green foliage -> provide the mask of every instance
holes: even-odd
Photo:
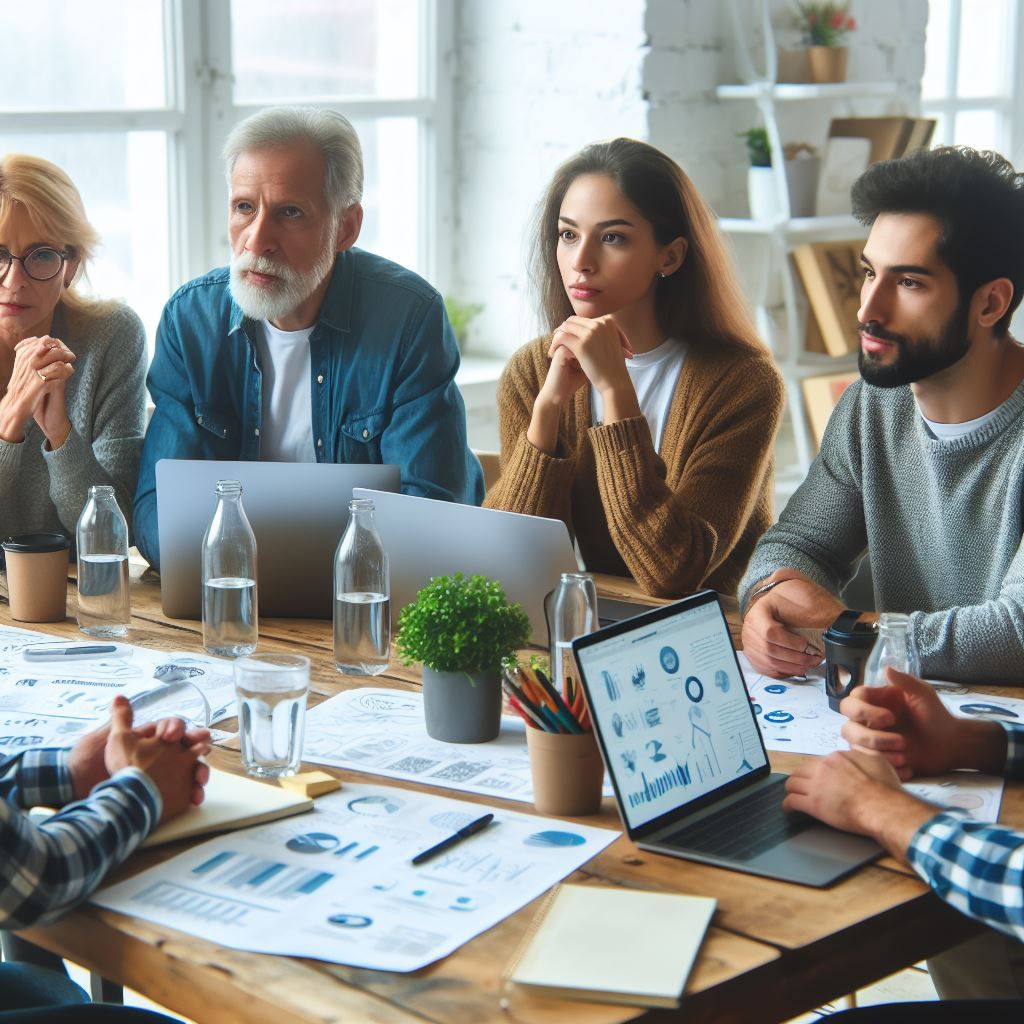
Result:
[[[748,150],[750,165],[754,167],[771,167],[771,148],[767,132],[764,127],[755,127],[738,134],[744,139]]]
[[[466,338],[466,333],[471,322],[484,308],[481,303],[463,302],[450,295],[444,296],[444,302],[449,321],[460,347],[464,345]]]
[[[808,46],[824,46],[833,47],[841,45],[847,33],[856,29],[856,20],[848,14],[848,3],[824,2],[801,2],[797,0],[796,5],[795,22],[802,32],[804,44]]]
[[[395,643],[404,665],[420,662],[436,671],[499,672],[504,662],[515,658],[518,651],[528,643],[530,635],[529,619],[518,603],[510,604],[499,582],[477,575],[467,579],[460,572],[450,577],[444,576],[435,578],[417,594],[415,601],[402,609],[399,619],[399,630]]]

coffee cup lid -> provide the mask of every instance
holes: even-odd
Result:
[[[44,553],[63,550],[69,548],[69,539],[62,534],[56,533],[41,532],[35,533],[21,534],[4,539],[0,544],[6,552]]]

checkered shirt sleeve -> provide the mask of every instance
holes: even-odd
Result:
[[[162,808],[159,792],[146,774],[136,768],[126,768],[98,786],[84,799],[74,803],[66,750],[32,750],[0,762],[0,878],[0,928],[17,929],[55,921],[98,887],[110,870],[127,858],[158,822]],[[35,805],[63,807],[60,812],[37,824],[24,811]]]
[[[1024,833],[1005,826],[981,823],[956,813],[942,812],[923,824],[912,838],[908,851],[909,864],[939,896],[962,913],[1024,941]],[[1007,734],[1007,758],[1005,771],[1008,776],[1024,777],[1024,726],[1001,722]]]

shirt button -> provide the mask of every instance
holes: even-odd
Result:
[[[260,436],[260,429],[255,427],[254,431],[254,435],[258,437]]]
[[[362,436],[364,440],[368,438],[369,437],[369,433],[368,429],[364,428],[362,432]]]
[[[322,439],[317,439],[316,443],[318,448],[322,448],[323,447],[323,443]]]
[[[324,376],[321,374],[317,376],[317,383],[322,385],[324,381]]]
[[[202,416],[197,417],[197,422],[199,425],[203,425],[204,420]]]

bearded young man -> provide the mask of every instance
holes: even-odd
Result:
[[[864,247],[860,321],[860,380],[846,390],[830,419],[817,459],[777,522],[760,540],[740,587],[744,651],[758,670],[779,677],[801,673],[822,661],[813,630],[827,628],[844,609],[838,596],[865,554],[870,558],[876,610],[910,613],[909,642],[924,676],[1024,686],[1024,415],[1024,351],[1007,331],[1024,283],[1024,180],[1002,156],[963,148],[944,148],[873,166],[853,185],[853,212],[872,229]]]
[[[135,541],[151,564],[160,567],[154,466],[160,458],[397,464],[404,493],[479,505],[483,495],[482,473],[466,442],[465,408],[454,380],[460,357],[439,293],[419,276],[378,256],[354,248],[362,223],[363,164],[359,141],[350,123],[338,113],[310,108],[277,107],[256,114],[234,127],[223,150],[230,188],[229,223],[232,263],[184,285],[167,303],[158,330],[155,357],[146,381],[156,407],[145,439],[134,511]]]

